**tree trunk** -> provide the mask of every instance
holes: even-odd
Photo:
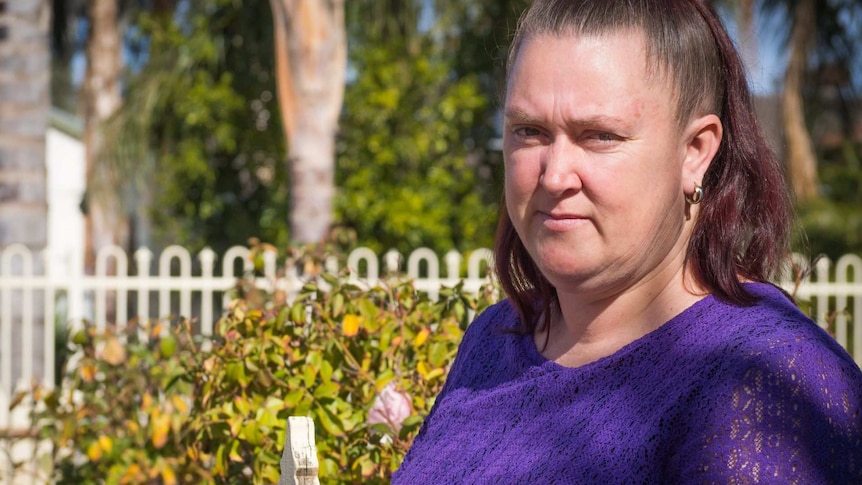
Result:
[[[87,188],[87,209],[86,218],[85,267],[92,273],[96,253],[100,248],[112,244],[125,244],[128,237],[127,217],[123,217],[117,193],[119,188],[117,182],[111,179],[111,171],[103,168],[104,164],[99,163],[103,144],[102,125],[121,105],[120,79],[121,69],[121,40],[118,25],[118,0],[90,0],[89,7],[90,32],[87,48],[87,67],[84,84],[83,108],[85,128],[84,135],[86,158]]]
[[[794,8],[792,29],[789,50],[789,58],[784,80],[785,84],[781,100],[784,127],[787,146],[787,162],[790,179],[797,202],[802,203],[810,201],[818,197],[818,186],[817,161],[810,134],[806,126],[803,99],[803,87],[807,64],[809,48],[814,38],[814,0],[800,0]]]
[[[755,20],[754,22],[755,9],[754,0],[738,0],[738,5],[736,11],[736,16],[738,27],[738,32],[740,49],[743,60],[748,72],[753,73],[760,70],[758,51],[758,41],[755,32]]]
[[[2,66],[0,70],[0,248],[16,243],[22,243],[33,249],[42,250],[47,244],[47,211],[45,141],[50,109],[50,55],[49,46],[50,0],[16,0],[3,2],[6,8],[0,9],[0,62]]]
[[[51,0],[0,0],[0,67],[0,177],[0,250],[14,243],[24,244],[34,252],[33,270],[35,274],[44,274],[45,269],[40,253],[47,245],[48,219],[46,161],[46,138],[50,109],[50,66],[49,30],[51,11]],[[9,302],[1,302],[10,308],[11,321],[0,316],[0,342],[11,342],[11,352],[0,355],[0,383],[5,385],[0,393],[10,392],[15,385],[43,375],[44,332],[53,328],[45,326],[44,293],[33,292],[33,305],[26,309],[20,292],[13,292]],[[2,270],[21,274],[22,260],[15,257],[12,268]]]
[[[279,103],[287,144],[291,189],[290,230],[292,241],[303,243],[321,242],[328,235],[333,217],[335,154],[335,139],[339,116],[343,100],[346,64],[346,39],[344,17],[344,0],[270,0],[275,26],[275,46],[277,81]]]

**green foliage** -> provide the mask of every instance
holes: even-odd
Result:
[[[99,333],[90,325],[74,334],[68,345],[75,355],[61,386],[53,390],[37,391],[36,397],[41,405],[34,416],[40,438],[53,443],[53,483],[99,484],[150,483],[199,483],[210,475],[202,463],[191,461],[186,456],[184,428],[191,412],[190,385],[183,383],[171,386],[192,360],[198,348],[188,333],[179,331],[162,334],[162,326],[139,329],[133,325],[120,332],[110,330]]]
[[[819,173],[825,192],[822,198],[799,207],[799,216],[804,235],[798,235],[797,249],[813,256],[824,254],[834,260],[844,254],[851,253],[862,254],[862,172],[859,159],[860,145],[846,141],[832,150],[824,150],[820,156]]]
[[[449,0],[424,1],[358,0],[347,5],[350,68],[355,75],[347,86],[341,126],[337,172],[338,197],[336,204],[338,222],[354,230],[360,244],[379,250],[395,248],[403,253],[425,245],[439,252],[491,246],[502,185],[502,162],[500,153],[487,148],[498,135],[495,116],[504,78],[503,67],[508,37],[526,0],[465,2]]]
[[[142,13],[135,19],[139,38],[135,41],[147,47],[146,62],[137,73],[132,73],[122,109],[107,127],[108,148],[104,160],[114,173],[112,187],[128,187],[117,180],[136,180],[133,193],[124,195],[148,207],[156,243],[180,243],[197,250],[207,245],[219,252],[232,245],[243,244],[254,234],[283,245],[287,240],[287,174],[278,108],[274,93],[272,29],[269,5],[265,2],[238,3],[233,0],[206,0],[193,2],[169,15]]]
[[[322,484],[388,483],[440,390],[470,315],[489,305],[496,294],[490,286],[477,295],[466,294],[461,286],[443,290],[436,300],[416,291],[410,282],[398,280],[365,290],[339,277],[324,275],[317,282],[306,284],[297,297],[288,302],[284,292],[267,293],[255,287],[251,279],[238,286],[240,296],[218,323],[213,339],[193,338],[185,326],[167,333],[160,327],[97,334],[92,327],[76,334],[70,344],[79,356],[68,369],[63,387],[38,396],[44,405],[36,415],[42,437],[54,443],[54,478],[57,483],[161,483],[276,484],[288,415],[310,416],[314,420]],[[390,424],[369,422],[369,413],[383,389],[396,389],[399,396],[409,397],[410,417]]]
[[[406,47],[394,44],[359,47],[354,50],[357,77],[347,90],[337,166],[338,185],[337,214],[340,223],[355,230],[360,244],[379,250],[395,248],[404,253],[421,246],[428,246],[439,251],[490,246],[496,218],[498,193],[490,180],[483,178],[481,161],[469,147],[470,131],[487,102],[479,87],[476,76],[451,77],[452,64],[431,42],[422,42],[411,55],[405,55]]]
[[[502,179],[500,154],[486,147],[496,134],[494,101],[502,85],[502,59],[508,35],[525,0],[458,2],[451,0],[357,0],[346,3],[350,81],[347,88],[338,144],[336,223],[354,231],[360,243],[383,251],[393,248],[406,252],[422,244],[439,252],[490,246]],[[176,243],[195,249],[208,245],[218,252],[257,235],[282,246],[288,242],[289,184],[284,143],[274,86],[273,31],[268,2],[239,2],[235,0],[203,0],[177,3],[176,9],[154,10],[131,17],[130,44],[140,52],[128,78],[123,108],[107,127],[102,190],[129,190],[120,198],[149,209],[143,220],[151,221],[152,246]]]

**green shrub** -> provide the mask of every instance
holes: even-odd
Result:
[[[205,465],[187,458],[185,427],[192,414],[192,386],[177,380],[195,360],[198,345],[183,328],[168,332],[160,323],[143,329],[133,324],[121,331],[110,329],[99,333],[91,324],[75,333],[69,345],[73,356],[67,367],[61,386],[52,390],[36,390],[38,404],[33,417],[39,438],[52,442],[53,483],[99,484],[164,483],[201,483],[207,481],[210,475]]]
[[[39,395],[43,404],[36,416],[43,438],[54,442],[54,478],[57,483],[220,483],[277,483],[288,415],[310,416],[315,422],[322,483],[388,483],[440,389],[470,316],[490,304],[496,293],[488,286],[477,295],[464,293],[462,286],[442,290],[434,300],[401,279],[366,290],[337,277],[323,276],[315,284],[309,284],[289,303],[283,292],[265,293],[246,281],[212,338],[193,337],[185,324],[166,332],[161,326],[98,334],[91,326],[76,334],[71,345],[80,358],[72,360],[61,388]],[[380,396],[407,400],[409,415],[406,420],[373,406]]]

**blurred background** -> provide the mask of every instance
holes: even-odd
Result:
[[[85,252],[89,270],[97,249],[114,243],[130,251],[179,244],[195,252],[208,245],[218,253],[256,237],[280,247],[325,239],[348,248],[365,245],[380,253],[393,248],[405,253],[425,245],[439,254],[491,246],[502,182],[499,104],[508,38],[527,0],[0,0],[0,247],[15,243]],[[862,253],[862,198],[860,88],[862,80],[862,5],[856,0],[728,0],[715,2],[734,35],[750,72],[761,122],[785,163],[801,217],[796,249],[808,255]]]
[[[115,328],[131,330],[149,318],[173,324],[184,315],[203,336],[214,335],[214,324],[236,295],[251,307],[282,308],[269,323],[278,332],[294,332],[318,350],[360,341],[357,356],[387,348],[357,324],[362,313],[388,336],[410,322],[417,334],[398,341],[418,360],[387,367],[376,363],[378,390],[395,376],[392,368],[418,369],[400,380],[407,390],[410,378],[424,386],[418,396],[435,396],[449,355],[453,355],[461,332],[432,334],[434,359],[410,349],[421,347],[438,322],[466,322],[497,294],[484,290],[491,253],[476,249],[492,247],[503,177],[500,110],[508,39],[529,0],[0,0],[0,450],[7,450],[9,432],[31,429],[33,424],[13,392],[40,378],[48,387],[60,384],[70,347],[71,328],[87,320],[111,339]],[[858,0],[715,0],[745,60],[761,125],[786,168],[800,218],[794,241],[798,271],[781,282],[805,309],[862,363],[862,285],[862,103],[862,3]],[[333,253],[370,275],[403,271],[439,304],[405,319],[401,304],[418,309],[410,290],[396,291],[403,301],[389,306],[341,288],[317,322],[325,333],[305,334],[306,302],[289,303],[305,282],[292,275],[293,293],[257,291],[253,284],[273,282],[295,269],[312,280],[329,266],[316,261]],[[316,408],[314,418],[334,441],[321,447],[326,473],[335,473],[342,426],[356,430],[356,450],[370,454],[362,421],[373,394],[343,398],[342,424],[332,422],[329,408]],[[49,432],[78,450],[69,465],[101,478],[113,461],[100,460],[103,438],[126,426],[99,419],[72,434]],[[125,401],[110,400],[95,386],[92,416],[112,413],[122,419],[140,412],[142,391],[116,386]],[[142,375],[161,380],[163,361],[150,359],[150,375],[126,361],[122,346],[114,345],[106,369],[127,372],[132,389]],[[140,461],[162,468],[164,482],[170,484],[161,451],[148,445],[149,434],[135,430],[142,438],[115,447],[117,457],[132,449],[148,456]],[[36,463],[33,443],[20,442],[20,460],[13,452],[0,451],[0,483],[14,461]],[[276,267],[275,253],[300,254],[289,249],[322,242],[309,257]],[[392,468],[376,455],[361,464],[361,475]],[[163,359],[175,358],[176,342],[167,339]],[[131,347],[128,354],[152,355],[152,347]],[[313,377],[321,366],[317,355],[306,367]],[[263,455],[254,447],[247,449],[248,464]],[[197,458],[169,447],[164,456]],[[235,483],[248,483],[244,475],[228,470]],[[267,360],[282,370],[284,356]],[[295,325],[283,325],[288,306]],[[269,376],[249,366],[248,376]],[[260,396],[273,397],[269,382]],[[344,363],[337,352],[325,358]]]

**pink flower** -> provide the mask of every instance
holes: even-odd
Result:
[[[410,397],[405,393],[397,389],[394,383],[389,383],[384,388],[375,398],[374,402],[369,412],[367,423],[370,425],[382,423],[387,425],[396,433],[398,433],[404,420],[412,414],[412,406]]]

